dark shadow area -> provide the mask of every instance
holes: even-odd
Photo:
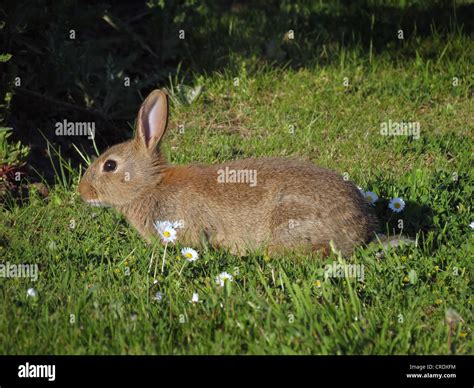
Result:
[[[469,198],[471,191],[471,180],[467,171],[457,173],[454,177],[452,172],[440,169],[433,172],[426,187],[430,187],[430,191],[420,195],[425,197],[424,201],[433,203],[432,207],[412,200],[406,200],[404,209],[397,214],[388,207],[390,195],[386,193],[379,193],[380,197],[373,207],[379,221],[379,232],[391,236],[401,234],[414,240],[418,236],[422,244],[430,232],[437,231],[436,238],[430,240],[430,248],[433,253],[448,242],[459,246],[464,243],[462,230],[457,229],[453,220],[454,215],[458,213],[463,204],[464,198]],[[389,182],[388,186],[395,186],[395,182]],[[434,193],[445,193],[438,196]],[[450,195],[450,201],[446,196]]]
[[[91,141],[85,136],[74,137],[57,135],[55,127],[59,121],[94,123],[99,150],[130,137],[135,115],[143,97],[152,89],[169,85],[171,80],[191,84],[193,74],[208,74],[214,72],[237,71],[238,58],[248,59],[249,66],[290,67],[297,68],[327,65],[339,61],[341,50],[354,49],[375,55],[387,55],[396,62],[412,56],[419,47],[416,40],[434,36],[445,41],[451,33],[471,35],[473,30],[474,4],[460,5],[450,1],[408,2],[409,6],[382,5],[374,1],[236,1],[228,0],[195,2],[187,1],[168,1],[163,5],[132,1],[86,3],[78,1],[29,1],[5,0],[1,5],[3,50],[13,55],[11,59],[1,64],[2,99],[7,95],[9,100],[1,112],[5,126],[13,127],[13,138],[32,147],[27,163],[48,181],[52,182],[54,174],[46,149],[46,142],[40,132],[77,166],[81,161],[71,142],[90,154],[94,154]],[[438,46],[431,48],[428,43],[423,56],[439,58]],[[398,30],[403,30],[404,40],[396,38]],[[287,33],[295,32],[292,40]]]
[[[389,235],[398,235],[401,233],[405,236],[415,239],[417,233],[425,234],[434,227],[433,222],[433,218],[435,214],[432,208],[426,205],[419,204],[412,201],[406,201],[404,210],[399,213],[392,212],[388,207],[389,200],[383,199],[377,206],[377,214],[380,224],[380,232]]]

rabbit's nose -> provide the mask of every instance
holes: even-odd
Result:
[[[97,193],[95,189],[88,183],[81,180],[78,186],[78,190],[82,199],[86,201],[88,200],[97,199]]]

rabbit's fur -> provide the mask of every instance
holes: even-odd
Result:
[[[354,184],[343,179],[339,174],[299,160],[279,158],[253,158],[234,161],[219,165],[197,165],[175,166],[167,163],[159,149],[159,143],[167,127],[168,109],[168,99],[164,92],[156,90],[147,97],[139,111],[136,138],[110,148],[89,166],[79,185],[79,192],[84,200],[93,204],[112,206],[125,215],[127,219],[148,242],[158,233],[154,227],[154,221],[183,221],[184,228],[178,230],[178,240],[182,245],[198,247],[205,238],[212,247],[225,249],[235,254],[243,255],[253,250],[266,249],[271,253],[296,250],[329,252],[330,241],[345,255],[350,255],[355,247],[373,239],[377,223],[369,205]],[[221,183],[217,177],[226,167],[235,171],[250,170],[256,172],[256,184],[242,183]],[[116,161],[116,170],[104,171],[105,161]]]

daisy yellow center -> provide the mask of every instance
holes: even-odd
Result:
[[[168,237],[167,238],[171,236],[169,235],[171,235],[169,231],[164,231],[164,234],[163,232],[164,237]]]
[[[367,196],[367,199],[370,201],[372,201],[372,197],[370,196],[371,195]]]
[[[193,257],[192,253],[189,252],[185,254],[186,258],[191,259]]]
[[[401,207],[400,202],[399,204],[398,202],[394,204],[394,207],[398,209],[399,208]]]

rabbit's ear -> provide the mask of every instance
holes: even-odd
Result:
[[[154,151],[161,139],[167,127],[168,119],[168,97],[162,90],[153,90],[142,104],[137,117],[137,123],[136,140],[149,151]]]

